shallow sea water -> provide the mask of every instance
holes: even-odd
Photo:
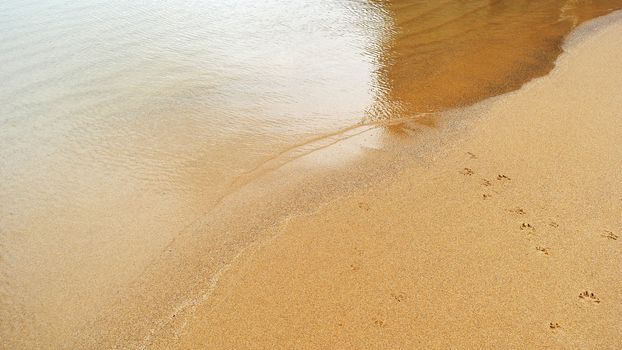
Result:
[[[6,1],[0,3],[0,322],[0,339],[14,348],[58,348],[93,319],[151,264],[175,237],[243,184],[253,183],[263,165],[271,162],[286,163],[301,149],[312,152],[318,141],[352,130],[354,126],[439,112],[518,88],[522,83],[551,69],[565,34],[584,21],[622,7],[622,1],[358,1],[270,1],[200,2],[171,0],[162,2],[86,1]],[[385,133],[393,138],[396,128],[387,126]]]

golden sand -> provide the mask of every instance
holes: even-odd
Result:
[[[48,264],[37,272],[46,276],[46,284],[37,284],[36,294],[22,287],[23,300],[33,305],[31,314],[2,309],[2,345],[9,348],[215,348],[495,348],[616,348],[621,342],[622,317],[620,260],[622,236],[622,149],[619,145],[622,80],[622,24],[584,26],[552,73],[511,94],[488,100],[467,109],[416,118],[358,126],[289,149],[235,180],[234,186],[200,219],[175,230],[145,212],[124,214],[152,240],[158,230],[171,231],[172,242],[157,249],[133,240],[117,251],[92,241],[100,258],[116,268],[103,272],[82,262],[76,266],[67,255],[49,251],[71,270],[80,271],[80,279],[61,280],[46,271],[65,271]],[[469,103],[484,96],[517,88],[525,79],[548,72],[547,63],[558,53],[560,38],[579,22],[609,10],[604,1],[581,17],[581,2],[568,2],[572,26],[564,18],[550,40],[518,41],[515,47],[485,45],[476,51],[468,39],[435,63],[441,68],[437,77],[420,75],[430,67],[399,60],[419,44],[398,35],[380,73],[389,83],[386,100],[397,107],[396,115]],[[516,72],[521,62],[498,58],[508,66],[489,68],[487,58],[502,52],[519,58],[527,52],[544,52],[546,57],[536,57],[531,72]],[[63,250],[89,255],[92,251],[65,243],[74,241],[54,239]],[[455,19],[461,29],[483,12],[475,10]],[[487,13],[486,26],[468,33],[492,33],[496,13]],[[472,72],[483,79],[471,90],[455,81],[470,81]],[[435,18],[431,18],[422,37],[434,39]],[[119,233],[128,233],[124,221],[112,216]],[[143,256],[146,262],[132,265],[123,256]],[[40,295],[71,297],[68,303]],[[415,75],[421,85],[406,81]],[[396,15],[408,10],[395,6]],[[443,28],[455,31],[452,22]],[[449,63],[459,62],[455,72]],[[181,219],[173,211],[166,216]],[[104,212],[91,206],[93,213]]]
[[[397,177],[329,203],[313,213],[290,219],[271,238],[252,248],[223,274],[210,296],[193,307],[193,314],[186,318],[175,339],[156,339],[148,345],[155,347],[228,349],[407,348],[510,348],[616,349],[622,344],[622,271],[619,266],[622,256],[622,148],[620,144],[622,99],[622,21],[598,30],[570,46],[550,75],[532,82],[516,92],[485,102],[465,135],[443,141],[442,151],[400,172]]]
[[[119,290],[118,297],[95,321],[64,337],[65,348],[213,349],[302,348],[615,348],[621,343],[622,305],[616,298],[621,292],[619,261],[622,238],[622,182],[620,145],[622,100],[616,92],[622,91],[622,24],[619,12],[580,29],[550,75],[529,83],[517,92],[491,99],[466,109],[396,123],[362,126],[312,148],[312,152],[294,155],[295,161],[284,164],[275,161],[247,186],[242,184],[203,219],[186,228],[126,289]]]
[[[456,141],[477,129],[466,126],[473,119],[487,120],[472,110],[455,118],[427,115],[411,120],[413,114],[467,105],[511,90],[551,69],[565,35],[583,22],[622,7],[622,0],[406,1],[402,0],[320,1],[252,2],[235,7],[222,2],[205,2],[200,6],[178,1],[150,6],[138,2],[119,7],[98,2],[82,6],[60,6],[45,16],[48,6],[33,3],[0,12],[12,21],[0,22],[4,36],[0,75],[6,78],[0,96],[7,119],[0,128],[0,340],[5,348],[141,348],[155,342],[175,341],[196,309],[202,310],[239,260],[275,234],[292,218],[312,212],[335,199],[371,186],[394,188],[412,173],[425,180],[416,190],[435,183],[429,179]],[[390,203],[402,203],[401,190],[394,190]],[[463,164],[473,172],[471,179],[482,177],[474,165]],[[405,220],[387,210],[387,221]],[[372,208],[375,204],[362,200],[361,208]],[[88,33],[95,37],[112,30],[94,43]]]

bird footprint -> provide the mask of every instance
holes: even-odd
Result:
[[[469,168],[464,168],[461,172],[461,174],[468,176],[470,176],[474,174],[473,170]]]
[[[550,255],[549,248],[538,246],[537,245],[536,250],[541,252],[545,255]]]
[[[550,322],[549,324],[549,328],[552,329],[557,329],[562,327],[558,324],[560,323],[554,322]]]
[[[585,291],[579,294],[579,298],[594,303],[600,303],[600,299],[599,298],[595,296],[593,292]]]
[[[604,231],[601,235],[601,236],[611,240],[616,240],[620,237],[619,236],[610,231],[606,230],[604,230]]]

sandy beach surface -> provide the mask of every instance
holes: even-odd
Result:
[[[622,148],[622,24],[619,13],[579,30],[550,74],[529,83],[516,92],[493,98],[466,112],[477,114],[461,136],[439,141],[442,148],[388,180],[323,205],[314,213],[292,218],[246,252],[221,278],[208,299],[195,306],[173,339],[155,339],[146,347],[192,349],[314,349],[478,348],[617,349],[622,343]],[[429,128],[443,128],[443,121]]]
[[[622,10],[622,0],[484,1],[283,1],[114,3],[102,1],[44,3],[9,0],[0,3],[0,122],[0,349],[481,349],[622,349]]]

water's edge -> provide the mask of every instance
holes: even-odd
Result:
[[[517,92],[515,91],[488,98],[471,106],[435,114],[423,121],[412,118],[397,121],[379,122],[355,127],[369,127],[358,133],[343,135],[338,133],[315,141],[319,146],[298,153],[295,146],[285,155],[298,154],[285,160],[271,160],[278,165],[260,166],[250,179],[232,190],[206,216],[183,231],[133,285],[129,293],[95,324],[82,330],[91,338],[73,345],[93,345],[147,348],[152,342],[174,341],[176,333],[183,331],[184,317],[191,317],[193,309],[207,302],[211,293],[217,288],[219,279],[243,255],[270,240],[293,217],[307,215],[338,199],[371,186],[380,186],[412,166],[424,166],[443,154],[444,148],[462,138],[468,137],[473,123],[485,122],[478,118],[491,102]],[[564,51],[556,60],[555,66],[548,74],[555,72],[559,63],[574,45],[604,29],[609,25],[622,20],[622,11],[617,11],[584,23],[569,34],[564,41]],[[390,144],[376,149],[373,139],[382,138],[386,127],[393,127],[406,137],[394,137]],[[326,155],[341,157],[346,160],[344,165],[321,170],[314,169],[314,164],[321,162]],[[529,84],[544,77],[537,77],[522,85],[520,89],[529,89]],[[351,161],[349,153],[358,153],[358,159]],[[102,328],[110,332],[101,337]]]

